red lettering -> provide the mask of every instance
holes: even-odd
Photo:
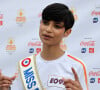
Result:
[[[3,14],[0,14],[0,19],[3,19]]]
[[[95,41],[87,41],[89,42],[82,41],[80,44],[80,46],[95,46]]]
[[[89,76],[100,76],[100,71],[95,72],[91,71],[89,72]]]
[[[35,42],[30,42],[29,41],[28,46],[41,46],[41,42],[37,42],[39,41]]]
[[[94,16],[92,15],[97,15],[95,16],[100,15],[100,12],[98,11],[94,11],[96,10],[92,11],[91,15]]]

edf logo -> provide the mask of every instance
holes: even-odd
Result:
[[[90,83],[95,83],[95,78],[90,78]]]
[[[98,18],[96,17],[93,18],[93,23],[97,23],[98,22]]]
[[[82,48],[81,51],[81,53],[86,53],[86,48]]]

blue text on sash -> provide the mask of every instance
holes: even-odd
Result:
[[[26,82],[28,90],[29,89],[33,88],[32,87],[32,86],[36,86],[36,83],[34,73],[32,67],[28,68],[28,69],[24,71],[24,75]],[[37,88],[35,88],[35,90],[40,90]]]

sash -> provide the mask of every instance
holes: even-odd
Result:
[[[18,64],[20,74],[23,85],[25,89],[26,90],[44,90],[42,86],[42,84],[40,80],[36,65],[36,57],[33,55],[29,57],[24,59],[25,60],[20,60]]]

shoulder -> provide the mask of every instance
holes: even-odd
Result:
[[[73,65],[78,66],[84,69],[86,68],[84,67],[86,67],[84,62],[80,59],[70,54],[67,54],[67,57],[68,59]]]
[[[65,65],[75,68],[77,72],[81,72],[82,71],[86,73],[86,66],[84,62],[80,59],[68,53],[67,52],[64,58],[64,61],[62,61],[66,64]]]
[[[80,59],[76,57],[69,54],[67,54],[67,56],[69,59],[69,60],[72,64],[74,68],[77,68],[77,72],[83,72],[84,76],[87,76],[86,66],[84,62]]]

